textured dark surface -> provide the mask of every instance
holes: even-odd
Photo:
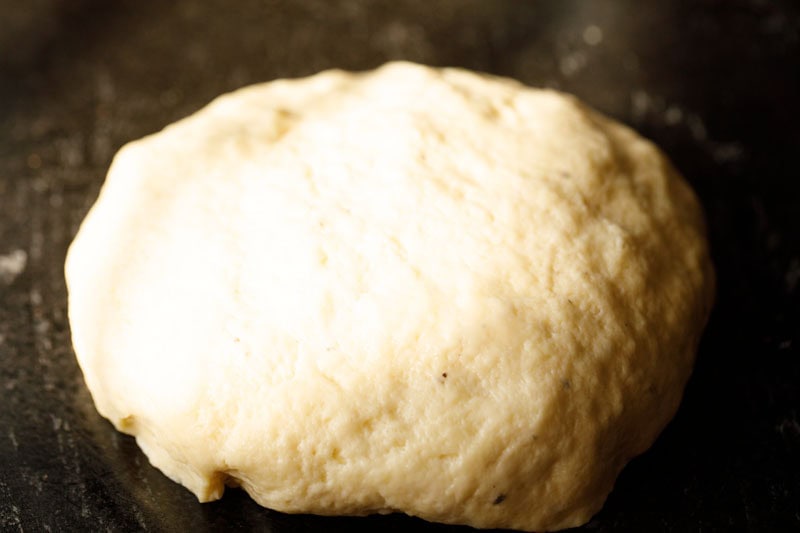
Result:
[[[265,531],[329,530],[464,531],[404,517],[326,518],[284,515],[259,508],[240,491],[229,491],[220,502],[200,505],[190,493],[152,469],[131,438],[120,435],[96,414],[71,351],[62,268],[66,248],[98,191],[113,153],[125,142],[157,130],[199,108],[221,92],[277,77],[307,75],[328,67],[366,69],[398,57],[436,65],[458,65],[573,92],[597,108],[629,124],[661,145],[697,190],[706,209],[719,281],[718,300],[681,411],[651,450],[626,467],[604,509],[585,528],[598,531],[776,531],[800,529],[800,184],[800,13],[797,2],[691,0],[666,2],[380,1],[180,1],[171,2],[39,0],[20,3],[0,0],[0,531],[142,530],[155,531],[254,529]]]

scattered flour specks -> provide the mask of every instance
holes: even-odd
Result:
[[[14,530],[18,531],[22,531],[22,527],[20,517],[20,509],[15,505],[9,505],[5,502],[0,502],[0,530],[5,531],[10,531]],[[8,491],[6,485],[0,482],[0,493],[7,493]]]
[[[17,276],[23,272],[26,266],[28,257],[26,251],[19,249],[4,255],[0,255],[0,282],[6,284],[10,284],[15,280]]]
[[[588,25],[584,30],[582,34],[583,41],[590,46],[597,46],[602,42],[603,38],[603,33],[601,28],[596,25]]]
[[[679,124],[683,120],[684,114],[683,110],[678,106],[672,105],[667,108],[664,114],[664,119],[666,124],[671,126]]]
[[[737,142],[733,142],[729,143],[717,143],[712,150],[712,156],[717,163],[735,162],[743,158],[745,153],[743,146]]]
[[[654,121],[659,124],[674,127],[685,127],[694,141],[700,143],[705,143],[710,147],[719,147],[709,137],[705,124],[700,115],[676,104],[670,103],[660,96],[653,95],[643,90],[634,90],[630,96],[632,121],[636,124],[648,121]],[[714,154],[715,159],[730,160],[737,159],[743,156],[741,147],[737,148],[736,143],[729,143],[724,145],[720,155]]]
[[[559,68],[562,74],[566,77],[570,77],[576,74],[586,66],[588,62],[588,56],[583,52],[579,51],[575,51],[560,58],[559,63]]]
[[[15,451],[17,451],[18,447],[18,441],[12,427],[8,433],[8,437]]]

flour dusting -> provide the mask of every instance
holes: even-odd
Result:
[[[9,285],[24,271],[27,263],[27,254],[23,249],[19,249],[4,255],[0,255],[0,282]]]

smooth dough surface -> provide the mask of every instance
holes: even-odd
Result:
[[[713,278],[699,205],[689,187],[651,143],[568,96],[462,70],[393,63],[368,73],[325,72],[309,78],[265,83],[224,95],[196,114],[121,149],[98,198],[69,251],[66,269],[74,348],[99,412],[136,439],[153,464],[205,501],[220,498],[226,485],[241,486],[261,505],[288,513],[361,514],[400,511],[433,521],[528,530],[551,530],[582,524],[600,509],[624,463],[650,446],[678,406],[713,298]]]

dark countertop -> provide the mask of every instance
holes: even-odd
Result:
[[[604,509],[584,528],[599,531],[779,531],[800,529],[800,35],[800,6],[793,1],[695,0],[663,2],[408,1],[255,1],[102,2],[98,0],[14,2],[0,0],[0,531],[138,530],[157,531],[252,529],[270,531],[379,529],[464,532],[467,528],[430,525],[408,517],[330,518],[285,515],[258,508],[241,491],[230,490],[220,502],[203,504],[150,466],[131,438],[119,434],[95,412],[71,350],[62,269],[65,250],[98,191],[113,153],[123,144],[193,112],[223,91],[278,77],[307,75],[328,67],[367,69],[397,57],[437,65],[458,65],[569,91],[656,141],[695,187],[706,209],[719,286],[717,303],[680,411],[652,449],[626,467]]]

